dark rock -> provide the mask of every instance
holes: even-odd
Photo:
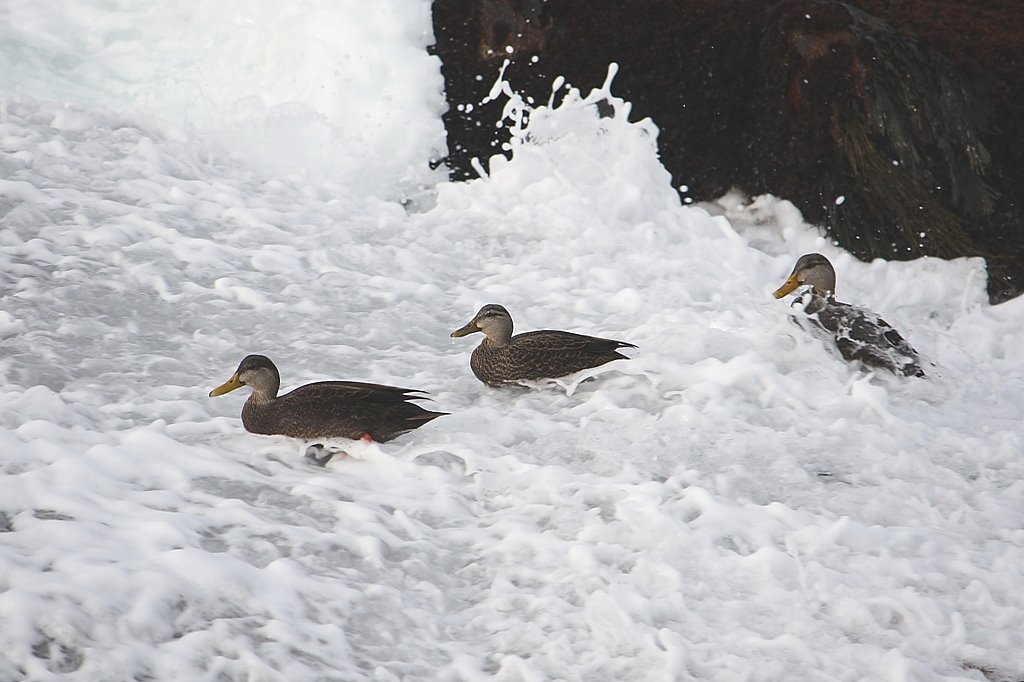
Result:
[[[448,164],[453,180],[474,177],[472,158],[485,165],[506,137],[496,126],[504,102],[482,103],[505,60],[510,60],[504,76],[524,96],[546,103],[557,75],[585,92],[603,83],[610,61],[620,65],[613,91],[633,104],[634,118],[651,117],[660,128],[659,154],[677,187],[685,185],[692,200],[712,200],[733,186],[753,195],[769,192],[796,203],[808,221],[825,227],[836,242],[862,259],[985,256],[989,267],[989,298],[996,303],[1024,292],[1024,242],[1021,219],[1024,190],[1024,134],[1024,18],[1015,2],[964,3],[959,0],[859,0],[847,3],[829,1],[678,0],[434,0],[434,28],[447,91]]]

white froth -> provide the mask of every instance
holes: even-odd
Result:
[[[1022,301],[988,306],[981,260],[861,263],[828,242],[783,198],[728,195],[710,206],[683,206],[657,156],[655,121],[634,121],[609,82],[590,94],[571,91],[557,110],[508,100],[509,160],[493,159],[488,177],[458,184],[443,183],[427,163],[443,152],[441,79],[425,0],[325,3],[31,2],[11,2],[0,38],[0,680],[740,680],[1016,680],[1024,676],[1022,393]],[[342,443],[349,453],[318,470],[303,461],[304,443],[244,433],[238,418],[244,391],[211,400],[206,394],[255,351],[276,360],[286,388],[335,377],[427,389],[445,416],[389,444]],[[448,337],[489,301],[506,305],[520,330],[555,328],[627,340],[640,346],[587,381],[505,390],[485,388],[468,370],[474,339]],[[840,298],[880,311],[923,354],[930,377],[923,381],[867,375],[790,321],[788,305],[771,297],[799,254],[826,254],[838,269]]]

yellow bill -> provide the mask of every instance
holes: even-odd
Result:
[[[209,394],[210,397],[214,397],[228,393],[243,386],[243,384],[239,379],[237,373],[234,373],[227,382],[213,389]]]
[[[475,320],[457,330],[453,331],[450,335],[452,337],[463,337],[470,334],[481,330],[476,324]]]
[[[790,293],[800,286],[800,284],[795,274],[793,274],[772,294],[777,299],[781,298]]]

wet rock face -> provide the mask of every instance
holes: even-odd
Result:
[[[1011,0],[991,0],[982,10],[957,0],[856,1],[656,0],[621,2],[586,0],[434,0],[435,53],[441,58],[450,109],[445,116],[452,179],[474,177],[472,158],[484,164],[506,137],[495,125],[504,102],[482,103],[506,59],[505,77],[516,90],[540,103],[547,102],[556,76],[585,91],[604,82],[609,62],[620,64],[613,91],[633,103],[633,118],[651,117],[660,128],[659,152],[675,183],[692,200],[714,199],[733,186],[752,194],[769,192],[793,201],[809,221],[824,226],[839,244],[863,259],[985,255],[989,266],[989,294],[994,303],[1024,292],[1024,227],[1021,220],[1024,192],[1024,124],[1024,20]]]

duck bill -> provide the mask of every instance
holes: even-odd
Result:
[[[472,333],[480,331],[480,328],[476,324],[475,319],[462,327],[450,333],[450,336],[454,338],[467,336]]]
[[[237,389],[243,386],[242,382],[238,379],[238,373],[234,373],[228,381],[210,391],[209,396],[214,397],[222,395]]]
[[[800,286],[800,285],[795,274],[789,277],[773,294],[774,298],[779,299],[790,293]]]

